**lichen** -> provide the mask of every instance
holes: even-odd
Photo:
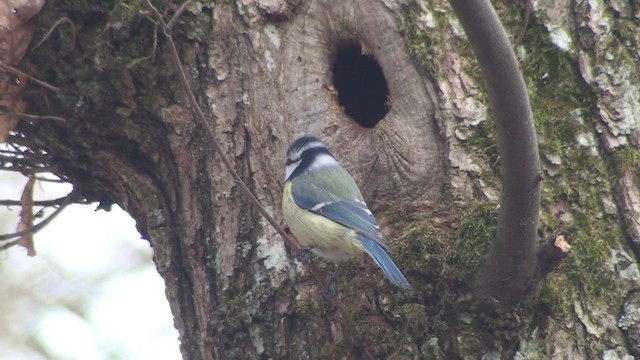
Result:
[[[613,156],[618,166],[620,173],[624,171],[630,171],[636,174],[640,175],[640,149],[630,146],[618,147],[613,154]]]
[[[257,254],[258,258],[263,259],[265,268],[270,271],[273,271],[277,273],[283,271],[288,270],[290,265],[288,260],[288,256],[283,241],[276,239],[272,236],[261,236],[256,240],[257,246]],[[269,229],[268,224],[263,219],[263,229]],[[272,212],[271,208],[270,212]]]
[[[640,324],[640,305],[631,303],[626,303],[624,306],[623,311],[621,315],[618,320],[618,327],[624,330],[627,330],[633,326],[637,326],[637,324]]]
[[[455,18],[455,16],[445,9],[441,8],[436,5],[414,0],[410,2],[406,5],[412,10],[403,12],[403,14],[410,15],[396,21],[403,26],[401,28],[401,33],[406,40],[407,48],[413,59],[421,65],[423,70],[433,75],[441,77],[442,75],[437,66],[442,62],[446,54],[446,40],[447,28],[450,22],[450,18]]]

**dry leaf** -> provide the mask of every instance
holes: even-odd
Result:
[[[12,11],[17,18],[24,22],[28,21],[30,19],[39,12],[45,3],[45,0],[10,0],[6,2],[16,11]]]
[[[34,225],[33,222],[33,192],[35,181],[35,176],[30,176],[21,196],[21,203],[22,209],[20,215],[20,221],[17,228],[17,233],[28,229],[32,229]],[[19,240],[18,244],[27,250],[27,256],[36,256],[33,238],[33,232],[29,230],[26,234],[22,235]]]
[[[31,17],[38,13],[44,4],[44,0],[5,0],[0,3],[0,60],[3,64],[12,66],[18,63],[24,55],[32,36],[33,30],[28,21]]]
[[[0,105],[3,111],[16,112],[24,112],[26,105],[20,96],[26,85],[27,77],[7,72],[7,69],[17,64],[24,56],[32,37],[33,29],[28,20],[40,11],[46,0],[0,0],[0,64],[5,73],[0,76]],[[19,119],[15,116],[7,115],[0,115],[0,142],[6,141],[10,131],[15,127]]]
[[[14,81],[18,83],[17,85],[9,83],[11,81],[1,81],[9,76],[0,76],[0,142],[4,142],[8,137],[10,132],[16,125],[19,119],[16,115],[1,115],[6,110],[13,112],[20,113],[24,112],[26,108],[26,104],[20,96],[26,85],[26,79],[21,76],[17,76]]]

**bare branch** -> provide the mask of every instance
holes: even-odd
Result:
[[[46,200],[34,201],[33,205],[36,206],[50,207],[55,206],[61,206],[67,200],[68,196],[50,200]],[[0,206],[20,206],[21,204],[20,200],[14,200],[6,199],[4,200],[0,200]],[[42,179],[36,179],[40,181]]]
[[[11,116],[15,116],[28,120],[51,120],[61,122],[66,122],[66,119],[61,117],[56,116],[44,115],[37,115],[29,114],[18,112],[2,111],[1,113],[0,111],[0,116],[4,115]]]
[[[176,12],[170,20],[166,25],[166,30],[171,31],[176,22],[189,5],[194,1],[192,0],[186,0],[176,11]]]
[[[46,162],[52,158],[48,154],[36,153],[29,149],[27,151],[15,150],[6,150],[0,149],[0,155],[6,162],[11,161],[6,159],[11,159],[15,158],[20,159],[25,158],[23,159],[36,160],[42,162]]]
[[[57,183],[69,183],[69,181],[62,179],[58,178],[58,179],[47,178],[43,177],[36,177],[36,180],[44,182]]]
[[[530,18],[532,8],[533,4],[532,5],[533,0],[525,0],[525,5],[524,3],[525,8],[524,23],[522,28],[513,46],[515,50],[520,44],[526,32]]]
[[[548,238],[538,251],[539,276],[543,277],[557,268],[563,259],[567,257],[572,247],[570,238],[564,234],[557,234],[559,235],[552,236]]]
[[[19,240],[14,240],[4,244],[5,245],[0,246],[0,251],[2,251],[12,247],[16,245],[18,245],[20,240],[18,239]]]
[[[17,165],[28,167],[39,167],[41,164],[38,159],[32,159],[27,156],[22,157],[24,156],[4,155],[0,154],[0,164],[11,163]]]
[[[43,37],[31,50],[32,51],[36,50],[36,49],[44,43],[51,35],[56,28],[62,24],[67,23],[70,25],[71,29],[72,40],[72,44],[75,45],[76,41],[76,35],[75,28],[72,21],[67,17],[62,17],[53,24],[49,30],[45,33]]]
[[[7,72],[12,73],[23,76],[28,79],[44,87],[57,92],[61,91],[61,89],[42,80],[40,80],[15,67],[0,63],[0,70]]]
[[[65,207],[71,203],[72,193],[65,197],[65,199],[55,211],[48,217],[32,227],[14,233],[8,234],[0,235],[0,241],[10,240],[21,237],[26,234],[30,233],[34,234],[43,228],[55,218]]]
[[[5,171],[19,172],[20,173],[26,175],[34,174],[51,172],[54,168],[50,166],[34,167],[28,167],[16,166],[18,167],[13,166],[3,167],[3,163],[4,162],[0,161],[0,170]]]

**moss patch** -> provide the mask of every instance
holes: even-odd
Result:
[[[451,244],[451,249],[446,256],[443,271],[447,272],[451,279],[457,281],[467,281],[474,277],[484,260],[484,256],[488,251],[494,237],[497,220],[497,213],[496,204],[479,202],[471,205],[463,215],[456,235]]]

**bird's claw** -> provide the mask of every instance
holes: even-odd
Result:
[[[323,296],[328,299],[329,299],[333,298],[336,294],[337,292],[335,286],[337,277],[341,264],[338,264],[338,265],[336,269],[332,275],[327,279],[327,285],[325,289],[323,291]]]
[[[306,264],[310,262],[311,256],[311,250],[316,246],[312,245],[308,245],[301,248],[300,252],[297,257],[298,261],[299,261],[304,264]]]
[[[327,300],[331,300],[332,298],[336,296],[337,292],[335,288],[334,283],[333,281],[329,281],[326,287],[323,289],[322,294]]]

